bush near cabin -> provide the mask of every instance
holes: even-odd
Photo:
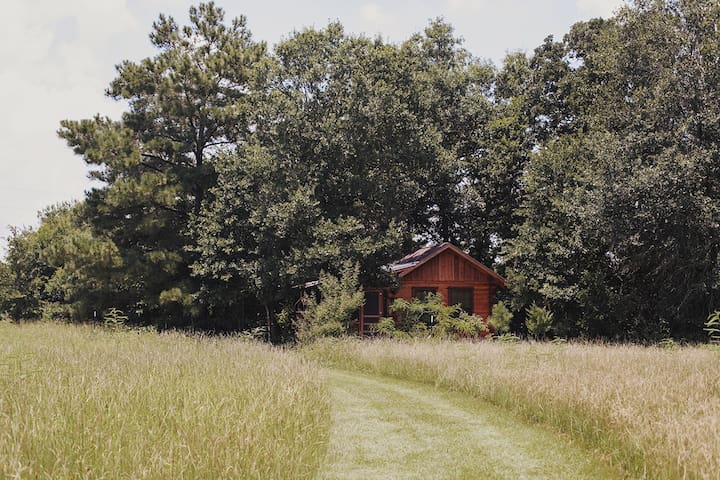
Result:
[[[430,293],[423,300],[414,298],[410,301],[402,299],[397,299],[390,305],[390,311],[394,314],[394,318],[387,317],[381,320],[374,330],[381,335],[398,338],[424,337],[429,336],[445,339],[480,338],[484,337],[490,333],[488,326],[481,317],[467,313],[458,305],[449,306],[444,304],[442,295]]]
[[[306,343],[321,337],[336,337],[348,334],[357,318],[358,311],[363,305],[364,299],[358,280],[360,268],[358,264],[345,263],[341,269],[339,277],[326,272],[321,272],[318,285],[319,293],[319,299],[310,294],[305,294],[302,299],[302,308],[297,323],[297,340],[301,343]]]

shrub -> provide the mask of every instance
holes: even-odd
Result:
[[[527,315],[526,320],[526,325],[530,334],[537,339],[545,338],[549,333],[552,327],[553,319],[553,314],[548,310],[533,303],[526,311]]]
[[[237,337],[247,341],[256,341],[260,342],[268,339],[269,333],[267,325],[261,325],[251,329],[236,333]]]
[[[340,337],[347,334],[349,329],[339,321],[335,320],[331,320],[322,323],[318,323],[314,326],[313,333],[313,337]]]
[[[720,311],[717,311],[709,315],[709,316],[704,329],[707,333],[712,343],[720,344]]]
[[[518,343],[521,341],[520,337],[510,333],[506,333],[496,336],[494,336],[493,339],[494,340],[501,343]]]
[[[507,307],[504,302],[501,301],[493,306],[492,311],[487,320],[488,325],[491,326],[495,333],[499,335],[505,334],[509,332],[510,323],[513,317],[512,312]]]
[[[320,337],[330,336],[335,337],[347,334],[357,318],[358,311],[363,304],[364,298],[358,282],[359,270],[359,265],[346,263],[341,269],[339,278],[326,272],[321,272],[318,285],[319,291],[319,300],[310,295],[305,295],[302,300],[303,308],[297,326],[297,338],[299,342],[308,342]]]
[[[396,316],[393,324],[397,331],[404,334],[393,333],[387,336],[398,337],[402,336],[421,337],[430,334],[435,337],[452,339],[463,338],[475,338],[485,336],[490,331],[482,318],[466,313],[459,305],[449,306],[444,305],[441,294],[430,294],[423,300],[414,298],[409,302],[403,299],[396,299],[390,307],[390,311]]]
[[[397,329],[394,319],[391,317],[384,317],[379,320],[377,324],[371,327],[373,332],[386,337],[403,338],[409,335],[407,333]]]
[[[383,317],[377,324],[372,327],[373,332],[385,337],[400,339],[415,338],[420,338],[427,337],[430,332],[426,324],[422,322],[417,323],[413,325],[407,330],[401,330],[396,327],[395,320],[391,317]]]
[[[660,348],[671,349],[678,348],[679,344],[673,339],[668,337],[663,339],[656,344],[656,346]]]
[[[72,318],[72,308],[70,305],[46,301],[40,303],[40,318],[44,320],[49,320],[66,321]]]
[[[429,294],[424,301],[414,298],[409,301],[402,299],[396,299],[390,306],[390,312],[394,314],[395,318],[394,324],[398,330],[408,333],[414,329],[418,325],[428,326],[434,322],[438,312],[442,306],[441,298],[438,300],[439,295]]]
[[[127,328],[126,325],[129,317],[120,310],[116,308],[111,308],[103,315],[103,322],[105,326],[112,330],[123,330]]]

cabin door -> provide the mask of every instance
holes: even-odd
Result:
[[[360,333],[362,335],[373,333],[373,328],[379,321],[381,317],[385,316],[384,310],[384,296],[382,290],[370,290],[364,292],[364,304],[361,310]]]

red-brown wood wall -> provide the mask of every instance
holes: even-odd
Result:
[[[419,287],[435,287],[447,303],[448,297],[448,288],[453,287],[473,287],[473,314],[478,315],[485,319],[489,316],[495,296],[496,284],[491,277],[451,250],[446,250],[415,269],[400,280],[401,286],[392,298],[402,298],[409,301],[412,297],[412,289]]]

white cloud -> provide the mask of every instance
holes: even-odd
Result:
[[[447,0],[448,8],[449,6],[450,11],[463,11],[467,12],[480,13],[489,6],[487,0]]]
[[[613,15],[614,12],[623,4],[623,0],[577,0],[576,5],[580,16],[584,18],[599,17],[607,18]]]
[[[393,16],[387,12],[383,10],[381,6],[375,3],[366,3],[361,6],[360,11],[360,16],[369,27],[374,30],[391,25],[393,21]]]
[[[624,0],[545,0],[541,2],[530,0],[505,0],[501,2],[489,0],[445,0],[450,11],[469,14],[493,14],[500,11],[518,16],[522,16],[528,12],[533,12],[536,21],[540,26],[548,20],[547,16],[564,16],[574,6],[580,17],[587,18],[601,16],[607,19],[622,4]],[[502,15],[497,18],[505,22],[511,19],[512,15]]]
[[[103,92],[113,75],[113,60],[107,60],[105,52],[117,35],[136,31],[139,26],[124,0],[104,0],[34,1],[12,0],[3,6],[4,21],[0,34],[0,101],[4,115],[0,116],[0,257],[2,255],[9,225],[31,225],[36,223],[36,212],[48,205],[81,197],[89,184],[83,162],[68,149],[56,135],[60,120],[67,118],[87,118],[98,112],[118,118],[123,107],[104,97]]]

